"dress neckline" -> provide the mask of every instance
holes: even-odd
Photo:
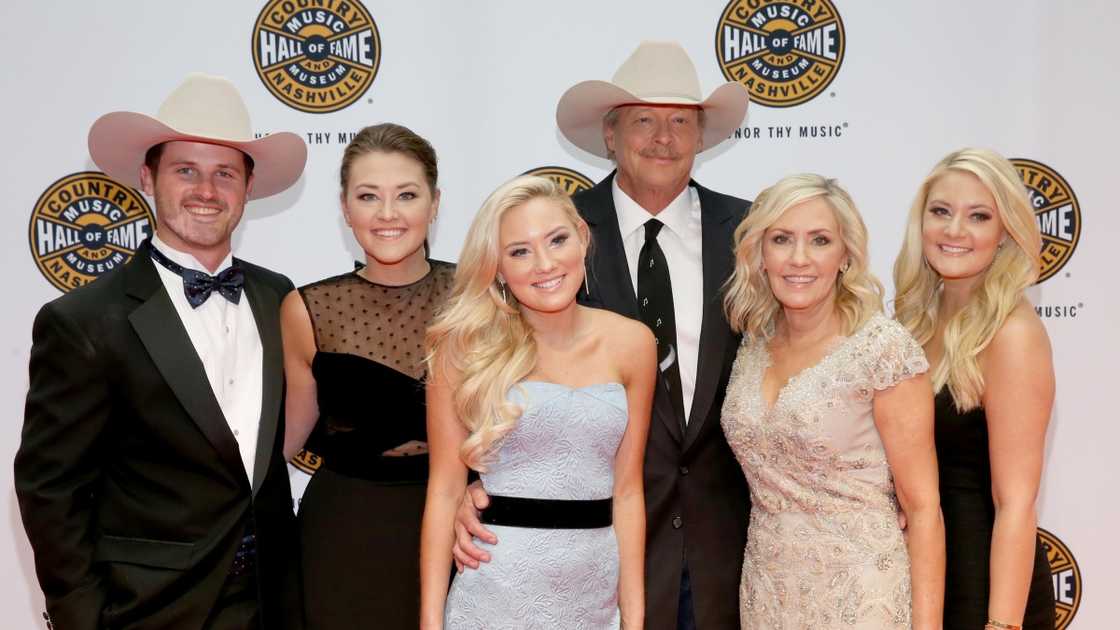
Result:
[[[369,279],[360,273],[367,265],[356,268],[350,273],[363,283],[380,288],[387,289],[406,289],[417,285],[427,280],[432,276],[436,269],[436,265],[432,259],[426,258],[425,260],[429,266],[428,271],[419,278],[409,283],[397,285],[380,283]]]
[[[771,414],[778,406],[786,392],[798,381],[802,380],[828,362],[855,339],[861,336],[876,316],[874,315],[851,335],[838,337],[830,346],[817,362],[803,368],[789,377],[784,384],[780,386],[773,402],[768,404],[763,391],[763,384],[766,370],[772,365],[772,358],[765,340],[759,340],[761,354],[758,371],[758,397],[766,415]]]
[[[597,383],[593,383],[581,386],[574,386],[562,383],[537,379],[526,379],[518,382],[519,385],[535,384],[549,385],[572,391],[579,391],[603,387],[618,387],[624,389],[624,385],[617,381],[606,381]]]
[[[791,375],[779,388],[772,403],[767,401],[763,389],[766,370],[772,366],[772,357],[765,342],[761,342],[761,359],[759,371],[759,380],[758,395],[765,412],[769,414],[777,407],[786,391],[797,381],[802,379],[823,364],[841,348],[852,336],[838,338],[817,362],[805,367]]]

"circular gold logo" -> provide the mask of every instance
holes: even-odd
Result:
[[[358,0],[270,0],[258,16],[252,34],[252,49],[254,64],[259,77],[272,94],[290,107],[309,113],[328,113],[350,106],[367,91],[376,76],[381,58],[381,44],[377,27],[371,15]]]
[[[834,79],[842,63],[845,49],[845,33],[843,23],[831,0],[731,0],[722,12],[715,38],[715,52],[723,74],[730,81],[737,81],[749,90],[752,101],[771,107],[790,107],[806,102],[820,94]]]
[[[1054,590],[1056,610],[1055,630],[1064,630],[1069,626],[1077,612],[1081,601],[1082,589],[1082,577],[1076,560],[1066,545],[1052,533],[1039,527],[1038,533],[1045,551],[1050,568]]]
[[[38,268],[54,286],[65,292],[88,283],[130,260],[139,246],[155,229],[155,218],[146,200],[135,190],[120,184],[103,173],[90,171],[68,175],[53,183],[38,199],[31,216],[29,228],[29,246]]]
[[[1082,225],[1080,206],[1072,189],[1065,179],[1051,168],[1039,162],[1027,159],[1013,158],[1011,162],[1015,167],[1027,189],[1029,198],[1035,213],[1042,238],[1042,244],[1039,283],[1043,282],[1061,270],[1072,256],[1078,244]]]
[[[522,175],[534,175],[548,178],[558,185],[570,196],[591,188],[594,184],[589,178],[575,170],[558,166],[544,166],[527,171]]]
[[[323,462],[322,458],[318,455],[306,449],[302,449],[291,461],[292,465],[301,471],[309,475],[313,475],[321,466]]]

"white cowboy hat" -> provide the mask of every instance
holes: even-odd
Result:
[[[706,150],[724,141],[745,118],[749,99],[747,88],[736,82],[727,82],[716,89],[703,101],[695,67],[682,47],[676,42],[646,42],[642,43],[620,67],[610,82],[592,80],[579,83],[567,90],[558,103],[556,115],[558,127],[573,144],[599,157],[608,157],[608,151],[603,139],[602,124],[604,115],[616,106],[646,104],[695,106],[704,110],[706,119],[700,151]]]
[[[263,198],[283,191],[298,180],[305,166],[307,154],[306,144],[298,135],[288,132],[275,133],[254,140],[247,109],[236,87],[225,78],[197,73],[193,73],[163,101],[155,118],[136,112],[113,112],[102,116],[93,123],[88,136],[89,152],[95,164],[112,178],[135,188],[140,188],[139,173],[147,151],[155,145],[176,140],[200,142],[228,146],[249,155],[254,162],[253,183],[250,199]]]

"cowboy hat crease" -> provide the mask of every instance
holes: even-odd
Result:
[[[608,157],[608,151],[603,139],[602,122],[605,114],[616,107],[624,105],[679,105],[704,109],[706,119],[700,151],[708,150],[726,139],[745,118],[749,102],[748,89],[736,82],[727,82],[716,89],[704,100],[695,67],[682,47],[674,42],[648,42],[643,43],[619,68],[610,82],[594,80],[581,82],[570,88],[561,96],[556,113],[557,125],[568,140],[578,147],[600,157]]]
[[[247,109],[238,91],[228,79],[193,72],[161,105],[155,117],[135,112],[120,111],[103,115],[93,123],[88,136],[89,152],[95,164],[109,176],[134,188],[140,188],[139,174],[146,152],[153,146],[172,141],[200,142],[228,146],[247,154],[254,162],[252,190],[249,199],[264,198],[281,192],[297,182],[306,164],[307,148],[302,139],[294,133],[282,131],[254,140]]]

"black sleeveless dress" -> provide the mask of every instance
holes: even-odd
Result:
[[[416,283],[398,287],[375,285],[353,272],[323,280],[299,289],[311,318],[317,347],[311,368],[317,384],[320,418],[305,447],[322,462],[306,488],[299,509],[307,628],[318,630],[365,628],[417,628],[419,617],[419,537],[428,473],[428,455],[387,456],[383,453],[412,441],[426,442],[423,338],[434,314],[449,293],[455,268],[452,264],[431,260],[431,271]]]
[[[935,435],[940,477],[941,502],[946,531],[946,551],[947,555],[944,630],[980,630],[987,621],[990,578],[990,556],[995,510],[992,497],[988,431],[985,412],[981,407],[962,414],[957,411],[947,386],[935,397]],[[1036,537],[1034,567],[1023,624],[1024,630],[1054,630],[1056,614],[1048,562],[1040,540]]]

